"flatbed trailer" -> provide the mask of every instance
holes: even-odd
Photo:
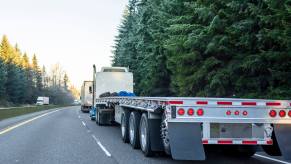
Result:
[[[125,67],[106,67],[97,73],[94,65],[93,82],[93,102],[94,106],[90,112],[91,119],[95,120],[98,125],[120,124],[121,130],[121,137],[124,142],[129,142],[135,150],[140,147],[145,156],[151,156],[156,152],[162,151],[172,156],[173,159],[180,160],[206,160],[205,148],[214,147],[218,147],[230,151],[234,154],[245,157],[250,157],[256,153],[258,146],[261,146],[267,154],[277,156],[281,155],[286,159],[291,159],[291,101],[287,100],[244,99],[234,98],[217,98],[195,97],[133,97],[104,95],[100,96],[103,91],[111,92],[124,91],[133,92],[133,75]]]
[[[235,151],[242,156],[250,156],[254,154],[257,146],[262,145],[264,150],[270,155],[281,155],[287,159],[291,159],[291,101],[274,100],[252,99],[218,98],[208,98],[168,97],[106,97],[96,99],[97,114],[96,123],[100,125],[116,122],[120,124],[123,141],[128,142],[135,148],[141,147],[142,151],[146,156],[150,156],[156,151],[164,151],[169,154],[175,159],[180,160],[205,160],[206,156],[204,150],[205,145],[237,145],[230,151]]]

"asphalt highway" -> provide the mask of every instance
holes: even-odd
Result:
[[[158,154],[150,158],[144,157],[140,150],[135,150],[128,144],[123,143],[120,136],[120,128],[118,125],[114,126],[97,126],[95,122],[90,120],[88,113],[82,113],[77,105],[73,107],[69,107],[49,110],[12,118],[0,121],[0,164],[12,164],[16,163],[25,164],[62,164],[66,163],[77,164],[89,164],[94,163],[99,164],[146,164],[150,163],[157,164],[173,164],[196,163],[235,164],[242,164],[246,163],[250,164],[275,163],[291,163],[291,161],[286,161],[279,157],[270,157],[261,152],[249,159],[245,159],[228,156],[219,151],[212,151],[208,153],[206,161],[175,161],[170,157],[163,154]]]

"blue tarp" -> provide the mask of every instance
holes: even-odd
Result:
[[[137,96],[135,94],[131,92],[121,91],[118,93],[118,96],[123,96],[128,97]]]

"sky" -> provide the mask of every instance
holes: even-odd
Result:
[[[59,63],[68,74],[73,85],[80,87],[83,81],[92,79],[92,65],[95,63],[98,71],[102,66],[110,66],[112,53],[114,42],[114,37],[118,34],[117,29],[121,22],[122,16],[128,1],[129,0],[0,0],[0,38],[5,34],[13,45],[17,43],[22,52],[27,52],[31,58],[34,53],[37,55],[40,65],[44,65],[49,69],[52,64]]]

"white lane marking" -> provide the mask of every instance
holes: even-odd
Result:
[[[79,114],[78,118],[80,119],[81,118]]]
[[[96,142],[103,151],[108,157],[111,157],[111,153],[110,155],[109,151],[107,151],[107,150],[102,144],[95,136],[96,135],[92,135],[92,136]]]
[[[29,123],[35,120],[50,114],[60,111],[60,110],[61,109],[50,112],[40,115],[28,120],[22,122],[7,128],[1,131],[0,130],[0,135],[1,135],[8,132],[13,130],[14,129]]]
[[[82,121],[82,123],[85,127],[86,126],[85,122]]]
[[[291,164],[290,162],[288,162],[276,159],[269,157],[257,154],[255,154],[255,156],[266,159],[280,163],[287,164]]]

